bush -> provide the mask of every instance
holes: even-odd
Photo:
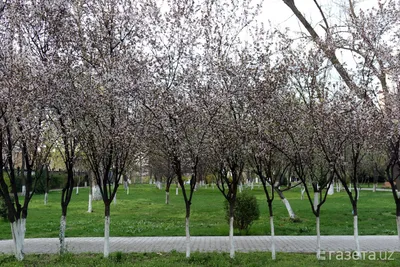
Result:
[[[49,174],[49,190],[54,189],[59,189],[63,188],[66,182],[67,178],[67,173],[63,171],[50,171]],[[40,194],[44,194],[46,191],[46,170],[43,170],[43,171],[41,176],[36,179],[38,179],[36,183],[35,193]],[[78,181],[76,178],[76,182]]]
[[[4,221],[8,221],[8,211],[7,206],[5,202],[4,198],[1,194],[0,197],[0,216]],[[13,196],[12,199],[13,201]]]
[[[243,192],[237,195],[234,210],[234,223],[233,227],[241,232],[243,231],[247,234],[253,221],[259,219],[260,215],[259,206],[256,197],[247,191],[243,191]],[[229,205],[228,201],[225,201],[226,218],[229,224],[230,218],[229,209]]]
[[[0,196],[0,216],[3,220],[7,220],[7,208],[4,200],[2,196]]]

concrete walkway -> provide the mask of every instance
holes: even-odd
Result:
[[[185,252],[185,237],[110,237],[110,252],[169,252],[174,250],[180,252]],[[280,252],[297,252],[310,253],[315,252],[316,246],[316,236],[276,236],[276,250]],[[398,236],[360,236],[360,245],[362,251],[392,252],[393,251],[400,252],[400,242]],[[227,236],[205,236],[203,237],[191,237],[191,251],[208,252],[216,251],[219,252],[229,252],[229,241]],[[66,238],[67,246],[67,250],[72,253],[81,253],[86,252],[103,253],[103,238],[99,237],[85,237],[83,238]],[[236,252],[270,251],[270,236],[238,236],[234,238]],[[25,253],[30,254],[39,254],[44,253],[53,254],[58,253],[59,238],[36,238],[36,239],[25,239]],[[321,236],[321,247],[323,251],[355,251],[355,244],[353,236]],[[13,244],[12,240],[0,240],[0,253],[13,254]]]

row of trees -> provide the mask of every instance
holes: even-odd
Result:
[[[386,160],[387,173],[396,205],[398,228],[400,234],[400,202],[395,186],[399,161],[399,55],[394,45],[399,39],[399,5],[390,1],[368,11],[358,11],[351,0],[348,4],[348,15],[342,24],[331,24],[318,1],[314,1],[321,13],[324,38],[320,36],[298,9],[293,0],[283,0],[304,26],[310,38],[294,39],[284,32],[266,28],[256,20],[262,4],[247,0],[221,1],[206,0],[161,2],[152,0],[130,1],[109,0],[97,1],[42,1],[3,1],[0,5],[0,146],[0,168],[8,173],[0,172],[0,192],[7,204],[17,258],[23,260],[23,243],[28,207],[35,184],[35,178],[48,162],[51,149],[57,149],[62,155],[68,175],[61,199],[60,252],[65,252],[65,231],[67,211],[74,183],[74,168],[78,155],[85,158],[99,186],[105,208],[105,238],[104,257],[109,253],[110,204],[116,194],[120,180],[129,164],[145,153],[150,153],[165,161],[170,177],[175,176],[181,187],[186,207],[186,257],[190,256],[190,219],[191,205],[199,173],[213,173],[218,180],[218,187],[230,205],[230,231],[231,257],[234,257],[233,226],[233,212],[239,183],[242,179],[245,167],[252,169],[262,182],[268,204],[273,236],[273,208],[274,193],[284,175],[290,168],[302,182],[316,218],[319,249],[319,213],[327,195],[327,189],[336,178],[342,182],[353,207],[355,237],[358,251],[357,205],[358,191],[349,187],[357,188],[357,178],[361,162],[367,158],[379,157]],[[27,195],[21,199],[16,188],[16,155],[22,153],[26,168]],[[335,55],[340,49],[350,51],[355,57],[355,66],[350,68]],[[184,173],[191,172],[190,186],[185,188]],[[375,96],[382,90],[382,98]]]

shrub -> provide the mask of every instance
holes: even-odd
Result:
[[[0,194],[0,216],[4,221],[8,221],[8,211],[7,206],[4,199],[3,195]],[[11,198],[12,200],[13,202],[13,197]]]
[[[234,210],[234,223],[233,227],[241,232],[243,231],[247,234],[253,221],[259,219],[260,215],[259,206],[256,197],[245,190],[241,193],[237,195]],[[228,201],[225,201],[226,218],[229,224],[230,217],[229,219],[229,205]]]
[[[3,220],[7,220],[7,208],[4,200],[2,196],[0,194],[0,218],[1,216]]]

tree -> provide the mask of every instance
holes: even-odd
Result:
[[[44,103],[46,107],[45,116],[52,121],[47,132],[47,139],[51,140],[58,138],[61,144],[56,147],[59,151],[64,161],[67,172],[67,179],[61,195],[61,203],[62,213],[60,223],[60,253],[62,254],[66,251],[65,244],[65,240],[66,218],[68,205],[70,201],[74,182],[74,169],[77,153],[77,121],[74,111],[79,108],[76,99],[77,93],[74,80],[79,79],[79,68],[74,66],[77,61],[75,48],[73,42],[73,27],[69,27],[72,23],[72,18],[70,12],[73,6],[68,3],[55,2],[51,1],[42,1],[37,3],[35,2],[19,7],[26,11],[23,16],[23,28],[30,41],[29,45],[43,67],[47,74],[47,79],[43,81],[45,89],[45,93],[49,96],[48,101]],[[47,165],[47,176],[49,170]]]
[[[379,147],[385,147],[388,159],[386,165],[386,173],[387,181],[390,183],[393,197],[396,205],[396,219],[398,235],[400,240],[400,197],[398,191],[398,185],[400,182],[400,173],[399,169],[400,163],[400,140],[399,117],[399,92],[397,87],[395,93],[388,94],[388,98],[386,110],[385,119],[380,121],[382,122],[377,124],[379,136],[383,136],[387,137],[377,143]]]
[[[6,169],[11,182],[11,193],[5,182],[3,172],[0,178],[1,194],[4,196],[8,211],[8,216],[11,226],[15,249],[15,255],[18,260],[22,260],[24,255],[23,247],[29,203],[35,191],[35,185],[37,180],[42,174],[43,169],[49,155],[51,144],[47,142],[45,133],[49,130],[49,124],[46,115],[47,92],[49,83],[49,76],[45,75],[46,66],[42,59],[44,54],[36,54],[37,50],[34,49],[35,44],[31,37],[31,33],[29,26],[37,18],[33,14],[30,18],[23,12],[30,7],[30,3],[6,3],[3,7],[0,19],[3,51],[1,55],[1,77],[0,84],[2,99],[0,107],[1,111],[1,170]],[[18,152],[23,157],[26,168],[26,192],[23,202],[19,198],[18,194],[15,156]],[[14,194],[11,200],[10,193]]]
[[[165,203],[169,205],[170,187],[171,185],[175,177],[176,177],[170,160],[169,160],[168,156],[160,155],[157,154],[157,150],[158,149],[155,148],[151,149],[152,153],[149,157],[149,161],[151,166],[151,170],[153,174],[157,177],[158,176],[164,177],[165,181],[165,188],[166,196]]]
[[[398,76],[399,64],[398,57],[399,53],[395,45],[399,40],[400,6],[397,1],[378,2],[377,6],[369,10],[357,10],[355,1],[349,0],[347,5],[343,22],[330,22],[322,6],[315,0],[314,2],[320,13],[322,20],[321,26],[325,32],[325,38],[321,37],[302,14],[295,4],[294,0],[282,0],[289,7],[305,28],[315,45],[319,47],[324,53],[326,58],[330,61],[345,84],[347,88],[359,98],[365,100],[365,104],[378,110],[377,106],[381,106],[385,120],[392,120],[385,115],[390,113],[390,96],[397,93],[395,88],[398,83]],[[346,67],[346,63],[336,56],[337,51],[348,51],[355,60],[355,70]],[[397,152],[391,140],[397,139],[394,131],[394,136],[388,138],[388,143],[389,154]],[[359,146],[353,144],[352,159],[358,158]],[[393,194],[396,205],[396,214],[399,209],[398,197]],[[392,165],[392,160],[397,156],[392,154],[389,158],[388,166]],[[388,174],[389,183],[393,178]],[[396,190],[391,182],[393,192]]]
[[[274,121],[286,135],[285,142],[275,142],[276,147],[288,158],[297,176],[302,183],[314,215],[316,219],[317,245],[317,258],[320,258],[320,209],[327,199],[328,189],[332,184],[334,175],[334,161],[330,156],[334,157],[337,152],[331,155],[325,156],[326,145],[337,145],[335,149],[340,149],[343,142],[335,136],[334,124],[329,120],[337,111],[332,105],[332,85],[327,81],[329,66],[325,64],[321,51],[312,49],[308,51],[305,47],[300,45],[297,52],[293,49],[284,56],[289,69],[291,90],[286,97],[281,98],[280,107],[286,107],[276,110]],[[314,195],[310,194],[311,189]]]
[[[282,142],[283,135],[277,130],[274,116],[275,110],[280,108],[280,99],[287,91],[287,71],[286,66],[272,61],[272,55],[282,53],[280,45],[281,45],[279,37],[276,33],[267,33],[263,30],[263,34],[253,34],[258,38],[254,41],[252,49],[246,55],[247,64],[251,67],[243,67],[242,72],[245,76],[250,77],[250,81],[247,84],[245,94],[248,111],[248,119],[251,121],[247,127],[249,138],[249,153],[248,158],[249,164],[262,183],[268,206],[270,220],[271,234],[271,243],[272,259],[276,259],[274,232],[275,234],[273,215],[273,203],[275,190],[279,193],[286,202],[286,207],[291,206],[284,197],[282,192],[278,189],[290,164],[281,152],[275,147]],[[271,39],[279,46],[278,51],[274,51]],[[289,214],[293,213],[289,207]]]
[[[76,8],[77,17],[75,26],[78,31],[76,43],[84,73],[79,85],[80,91],[79,95],[81,110],[79,115],[80,127],[79,131],[82,137],[80,143],[89,163],[101,193],[105,208],[104,257],[108,257],[109,249],[110,203],[116,196],[119,183],[127,165],[137,152],[140,115],[140,109],[137,102],[137,93],[143,67],[138,51],[140,46],[139,38],[144,30],[140,21],[139,11],[132,2],[110,0],[102,3],[92,2],[78,4]]]
[[[250,29],[250,25],[262,6],[246,1],[205,1],[205,11],[203,15],[204,33],[204,67],[208,77],[208,86],[212,91],[214,104],[220,107],[217,118],[213,119],[210,145],[211,143],[211,150],[215,155],[215,170],[218,188],[229,203],[230,211],[230,257],[233,258],[235,254],[233,236],[234,207],[236,198],[238,184],[242,181],[243,170],[247,159],[247,150],[246,127],[249,126],[247,118],[248,107],[244,96],[244,92],[250,79],[246,74],[252,63],[248,56],[251,50],[247,51],[246,44],[240,36],[246,28]]]
[[[186,257],[190,257],[190,220],[191,206],[198,176],[199,163],[204,152],[204,143],[209,129],[209,125],[218,107],[209,103],[210,93],[207,86],[207,79],[204,75],[202,58],[200,53],[202,50],[200,37],[202,32],[201,9],[201,2],[189,2],[173,1],[162,8],[158,3],[152,2],[147,6],[146,15],[152,26],[146,41],[149,47],[148,60],[148,85],[141,94],[143,107],[147,110],[148,135],[152,143],[158,144],[170,163],[181,189],[185,204]],[[185,168],[190,170],[189,190],[185,188],[184,172]]]

